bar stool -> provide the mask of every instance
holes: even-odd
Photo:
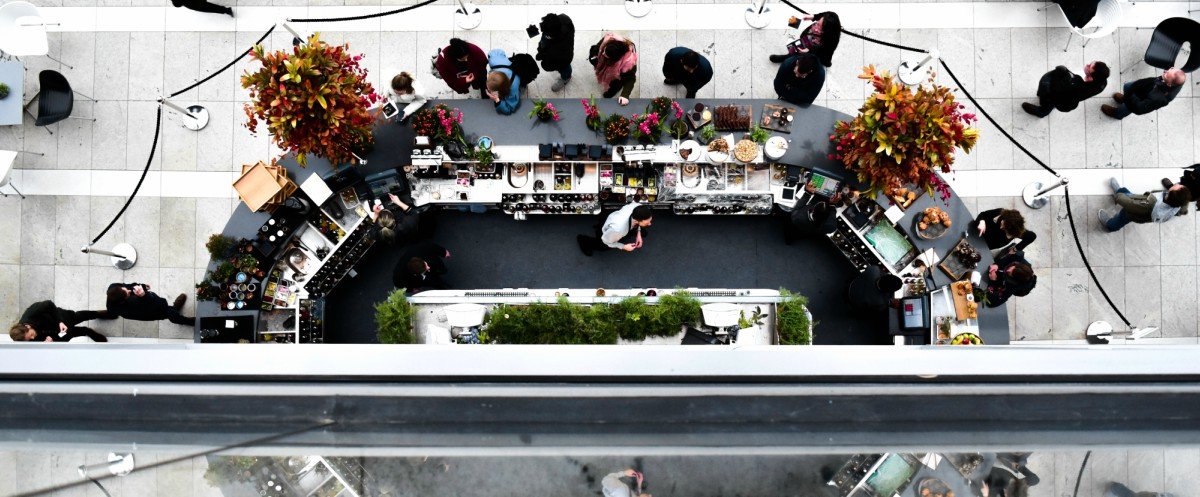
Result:
[[[19,153],[25,153],[45,156],[41,153],[22,151],[16,151],[0,150],[0,187],[9,186],[23,199],[26,197],[11,183],[10,178],[16,158]],[[0,192],[4,197],[8,196],[6,193]]]

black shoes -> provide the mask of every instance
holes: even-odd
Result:
[[[591,257],[594,253],[591,247],[587,236],[581,235],[577,235],[577,243],[580,249],[585,256]]]
[[[787,55],[770,55],[769,60],[774,63],[780,63],[784,61],[787,57]]]
[[[174,301],[172,305],[172,308],[177,311],[181,310],[187,298],[186,294],[181,293]]]
[[[1044,116],[1039,115],[1039,108],[1032,104],[1027,102],[1023,102],[1021,108],[1027,113],[1034,116],[1039,117],[1039,118]]]

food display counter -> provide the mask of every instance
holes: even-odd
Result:
[[[411,126],[382,121],[376,127],[374,148],[361,154],[362,163],[335,167],[314,156],[304,168],[287,158],[280,161],[294,182],[302,186],[295,196],[309,204],[303,227],[274,242],[260,241],[260,230],[274,218],[239,205],[223,234],[252,240],[266,275],[252,283],[260,285],[259,301],[228,309],[228,302],[198,302],[197,313],[202,318],[252,318],[254,341],[322,341],[320,330],[303,331],[304,323],[319,322],[324,297],[347,276],[374,241],[366,215],[371,201],[386,200],[389,192],[409,196],[417,206],[501,210],[519,220],[529,215],[596,215],[636,201],[680,215],[765,215],[847,190],[856,182],[839,163],[829,158],[828,133],[836,120],[850,117],[823,107],[796,108],[781,101],[740,99],[677,100],[687,110],[700,103],[711,109],[739,108],[738,120],[726,119],[713,139],[724,138],[730,146],[725,153],[698,143],[695,131],[677,141],[666,134],[656,143],[605,144],[604,137],[586,127],[582,105],[575,99],[552,99],[561,114],[560,121],[546,122],[496,114],[490,101],[471,99],[440,102],[465,114],[462,126],[467,142],[487,144],[494,155],[490,161],[453,160],[439,144],[415,136]],[[903,210],[885,198],[856,200],[837,209],[838,230],[829,239],[858,270],[876,262],[908,280],[917,277],[920,267],[933,268],[961,241],[952,234],[929,240],[915,235],[914,221],[927,207],[940,206],[961,230],[972,216],[956,195],[943,201],[922,194]],[[221,341],[244,333],[245,324],[227,319],[201,320],[196,332],[196,341]],[[1007,343],[1007,314],[979,309],[979,333],[990,343]],[[735,146],[746,134],[750,123],[760,124],[768,117],[770,137],[752,153]],[[611,99],[596,102],[602,113],[642,113],[649,100],[635,100],[623,108]],[[927,271],[931,290],[959,279],[936,271]],[[992,263],[983,241],[973,237],[966,241],[984,255],[979,267]],[[786,122],[767,113],[788,109]],[[291,267],[292,258],[303,262],[305,267]]]
[[[896,453],[878,454],[857,454],[851,457],[833,476],[828,482],[829,486],[836,488],[839,497],[982,497],[981,481],[995,461],[995,455],[971,453],[943,454],[932,453],[920,454]]]

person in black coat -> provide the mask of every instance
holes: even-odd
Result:
[[[836,226],[833,214],[835,208],[825,201],[817,201],[810,204],[796,206],[788,217],[784,232],[786,245],[791,245],[796,241],[802,238],[825,235],[834,231]]]
[[[1113,100],[1119,104],[1115,106],[1106,104],[1101,106],[1102,113],[1114,119],[1122,119],[1130,114],[1144,115],[1164,107],[1178,95],[1186,81],[1186,73],[1179,69],[1173,67],[1166,70],[1162,76],[1147,78],[1127,83],[1123,87],[1123,92],[1113,94]]]
[[[989,267],[987,277],[988,284],[986,289],[987,307],[996,307],[1002,305],[1010,298],[1014,296],[1027,296],[1036,286],[1037,278],[1030,264],[1025,260],[1023,252],[1017,251],[1003,254]]]
[[[841,27],[839,16],[834,12],[823,12],[815,15],[805,15],[801,18],[792,17],[789,21],[789,26],[798,28],[800,20],[813,21],[796,39],[787,46],[788,55],[770,55],[770,61],[778,63],[783,62],[789,55],[801,53],[811,53],[815,55],[824,67],[832,67],[832,57],[840,41]]]
[[[443,247],[431,242],[420,242],[409,246],[403,251],[393,272],[393,283],[398,288],[403,288],[410,293],[415,293],[427,289],[444,289],[449,287],[442,278],[447,271],[444,259],[451,256],[450,252]]]
[[[232,8],[215,4],[204,0],[171,0],[174,7],[179,8],[180,7],[199,12],[208,13],[213,13],[229,15],[231,17],[235,17]]]
[[[1021,241],[1013,247],[1017,250],[1023,250],[1037,238],[1037,234],[1025,229],[1025,221],[1022,215],[1016,210],[999,208],[981,212],[975,220],[975,228],[980,237],[984,239],[990,250],[996,250],[1009,245],[1015,238]]]
[[[698,90],[710,82],[713,76],[713,70],[710,61],[698,53],[686,47],[676,47],[668,51],[664,59],[663,70],[665,78],[664,85],[683,85],[687,92],[685,98],[695,98]]]
[[[1095,16],[1100,0],[1050,0],[1061,8],[1065,17],[1071,26],[1078,28],[1083,28]]]
[[[1104,91],[1110,71],[1105,62],[1093,61],[1085,66],[1083,77],[1074,74],[1064,66],[1059,66],[1044,75],[1039,82],[1037,94],[1040,100],[1038,105],[1022,102],[1022,110],[1039,118],[1045,117],[1056,109],[1063,113],[1074,110],[1079,103]]]
[[[80,323],[94,319],[112,319],[105,311],[75,311],[58,308],[51,300],[36,302],[24,311],[18,322],[10,328],[10,338],[15,341],[45,342],[56,341],[65,342],[80,336],[87,336],[98,342],[106,342],[107,338],[90,328],[76,326]]]
[[[851,308],[854,312],[881,312],[889,308],[894,298],[894,293],[901,288],[903,283],[900,278],[890,273],[885,273],[882,268],[877,265],[871,265],[861,273],[851,282],[847,291],[847,298]]]
[[[110,314],[132,320],[143,321],[153,321],[166,319],[173,323],[188,326],[195,326],[195,317],[185,317],[179,312],[186,300],[186,294],[179,294],[171,305],[165,299],[150,291],[149,285],[138,283],[111,283],[107,290],[107,309]]]
[[[539,24],[541,35],[536,52],[535,59],[539,61],[542,69],[546,71],[558,71],[561,79],[552,84],[551,90],[555,92],[561,91],[572,77],[571,63],[574,55],[574,41],[575,31],[572,20],[565,14],[551,14],[544,15]]]
[[[784,60],[774,80],[774,87],[781,100],[802,106],[811,105],[821,91],[825,78],[825,69],[819,63],[816,56],[810,53],[802,53],[789,56]]]

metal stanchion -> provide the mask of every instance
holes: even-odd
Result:
[[[112,251],[108,251],[99,249],[94,249],[89,245],[82,248],[82,253],[91,253],[110,256],[111,263],[116,268],[122,270],[127,270],[131,268],[136,264],[137,258],[137,251],[133,246],[127,243],[119,243],[113,247]]]
[[[293,36],[292,42],[294,47],[295,46],[305,42],[308,38],[308,36],[301,33],[292,26],[287,22],[281,22],[282,26]]]
[[[764,29],[769,23],[769,19],[767,15],[770,11],[766,4],[766,0],[752,0],[750,8],[749,6],[744,15],[746,23],[751,27],[755,29]]]
[[[1112,325],[1105,321],[1097,321],[1090,324],[1086,331],[1086,339],[1089,344],[1121,344],[1131,342],[1137,339],[1142,338],[1160,329],[1156,327],[1137,328],[1132,326],[1127,330],[1118,331],[1114,329]]]
[[[209,113],[204,107],[197,105],[192,105],[185,108],[164,98],[159,100],[160,104],[164,106],[188,117],[182,124],[185,128],[195,131],[202,129],[209,123]]]
[[[1056,183],[1044,187],[1042,182],[1036,181],[1029,184],[1022,190],[1022,197],[1025,204],[1032,209],[1039,209],[1048,204],[1049,199],[1044,195],[1060,187],[1067,185],[1069,181],[1067,177],[1060,177]]]
[[[134,458],[133,454],[124,454],[108,453],[107,462],[89,465],[82,465],[78,467],[78,471],[81,477],[86,479],[93,480],[101,479],[110,476],[127,476],[134,468]]]
[[[897,71],[897,75],[900,80],[907,85],[914,86],[929,80],[932,76],[933,71],[939,58],[939,52],[935,49],[931,49],[925,57],[920,61],[915,63],[907,61],[901,63]]]
[[[458,0],[459,7],[455,11],[455,17],[457,26],[461,29],[466,30],[476,29],[482,22],[482,14],[480,9],[471,2],[466,0]]]
[[[628,14],[634,17],[639,18],[646,16],[653,10],[653,5],[651,0],[625,0],[625,8]]]

